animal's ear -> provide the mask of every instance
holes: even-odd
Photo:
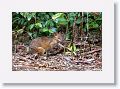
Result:
[[[61,37],[61,33],[60,32],[56,32],[52,35],[55,37]]]
[[[56,32],[52,34],[54,35],[55,36],[56,36],[60,33]]]

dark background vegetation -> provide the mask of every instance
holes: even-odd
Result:
[[[102,13],[100,12],[70,12],[66,13],[48,12],[41,12],[43,13],[37,12],[13,12],[12,15],[12,22],[13,36],[15,36],[16,37],[12,37],[16,40],[13,41],[21,42],[25,42],[29,40],[31,40],[37,37],[44,36],[42,35],[48,36],[55,32],[56,31],[62,31],[64,32],[66,36],[66,40],[70,40],[72,35],[78,35],[79,37],[83,35],[84,35],[88,36],[90,32],[96,32],[101,35],[102,21]],[[24,36],[28,37],[28,39],[24,37],[20,37],[22,36]],[[72,33],[73,30],[76,30],[73,32],[78,32],[76,33]],[[14,38],[17,38],[17,41],[16,39]]]

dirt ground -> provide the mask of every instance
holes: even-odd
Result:
[[[51,56],[45,57],[47,56],[37,56],[34,54],[28,54],[24,52],[21,51],[16,53],[13,53],[12,60],[12,70],[15,71],[102,71],[102,51],[101,47],[93,47],[91,51],[85,52],[76,56],[65,55],[63,54],[58,54]]]

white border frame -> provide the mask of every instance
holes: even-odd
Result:
[[[7,0],[3,0],[5,1],[0,1],[0,11],[2,12],[0,15],[1,18],[0,23],[1,26],[0,27],[1,28],[0,33],[0,40],[1,44],[0,49],[0,72],[1,70],[0,77],[0,82],[5,83],[114,83],[114,4],[112,0],[103,0],[105,1],[97,0],[68,0],[41,0],[24,0],[24,2],[21,0],[22,1],[14,0],[11,1]],[[12,12],[24,12],[22,11],[27,12],[74,12],[102,12],[102,59],[102,71],[12,71],[12,33]]]

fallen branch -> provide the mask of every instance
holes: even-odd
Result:
[[[99,49],[90,51],[88,52],[82,53],[83,56],[85,53],[85,55],[94,53],[102,50],[100,47]]]

